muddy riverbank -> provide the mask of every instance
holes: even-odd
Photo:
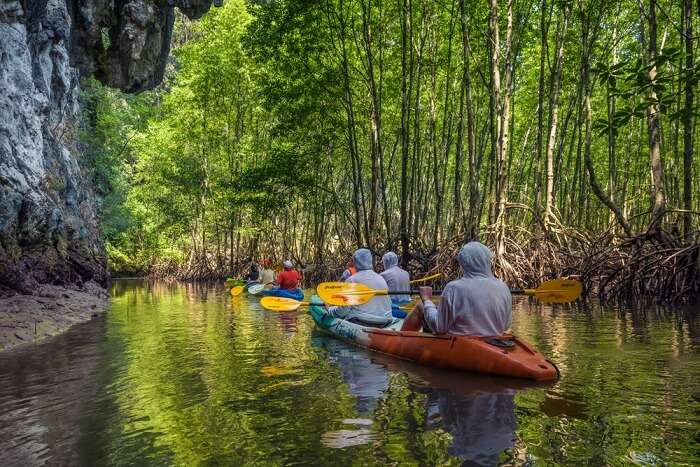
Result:
[[[107,291],[94,282],[88,282],[80,288],[71,288],[48,285],[40,285],[32,295],[26,295],[20,294],[5,298],[0,298],[0,350],[8,350],[21,345],[43,340],[50,337],[64,332],[76,324],[87,321],[105,312],[109,305],[109,297]]]

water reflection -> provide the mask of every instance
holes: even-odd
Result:
[[[80,424],[82,419],[95,411],[96,399],[103,370],[99,344],[104,334],[104,318],[99,318],[93,322],[76,326],[67,334],[58,337],[41,346],[42,351],[37,352],[31,347],[0,354],[0,453],[3,466],[17,465],[29,466],[49,463],[55,465],[77,465],[80,461]]]
[[[700,464],[700,336],[696,309],[671,311],[653,306],[631,309],[621,306],[600,306],[594,303],[549,307],[526,300],[516,301],[513,330],[559,363],[564,375],[554,386],[536,386],[524,381],[434,370],[356,348],[318,333],[305,312],[277,314],[263,310],[257,300],[245,296],[233,300],[222,285],[119,281],[113,286],[113,307],[104,319],[82,326],[44,345],[0,355],[0,465],[250,465],[518,465],[535,462],[543,465]]]
[[[369,415],[375,410],[377,401],[387,390],[389,383],[389,373],[386,367],[373,362],[367,352],[330,337],[324,336],[316,336],[313,341],[313,345],[321,347],[328,351],[328,359],[338,367],[350,393],[356,400],[355,408],[360,415]]]
[[[500,454],[514,446],[516,440],[515,431],[517,426],[514,411],[514,392],[509,394],[490,393],[467,395],[453,393],[447,390],[437,390],[430,394],[428,406],[429,419],[436,420],[430,414],[439,411],[440,419],[434,425],[440,426],[452,435],[452,443],[449,448],[449,454],[463,458],[470,465],[498,465]]]
[[[493,466],[512,455],[508,452],[516,443],[515,393],[528,389],[549,387],[555,383],[535,383],[522,380],[481,375],[468,375],[426,367],[362,350],[330,337],[316,336],[313,344],[327,350],[329,360],[338,366],[350,393],[355,397],[357,411],[365,417],[372,417],[379,402],[394,392],[389,390],[392,373],[400,372],[406,376],[409,389],[426,396],[421,405],[424,421],[423,430],[445,430],[451,437],[448,454],[462,459],[465,465]],[[375,441],[374,433],[366,428],[328,433],[324,435],[324,444],[330,447],[340,448]]]

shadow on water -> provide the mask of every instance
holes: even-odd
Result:
[[[515,301],[513,330],[558,363],[563,378],[554,384],[540,385],[518,380],[435,370],[353,347],[316,332],[311,319],[303,312],[278,314],[261,309],[257,300],[246,296],[232,299],[222,285],[119,280],[112,287],[112,310],[105,316],[44,344],[0,355],[0,465],[11,465],[390,465],[627,465],[700,465],[700,336],[696,309],[670,310],[650,304],[637,309],[593,303],[552,307],[525,300]]]

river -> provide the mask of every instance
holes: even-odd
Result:
[[[515,301],[513,330],[559,364],[563,378],[554,384],[534,385],[518,380],[433,370],[355,348],[319,333],[305,312],[279,314],[263,310],[253,297],[231,298],[223,286],[121,280],[112,284],[112,311],[44,344],[0,354],[0,465],[352,465],[700,465],[700,320],[697,309],[674,310],[652,305],[634,309],[593,303],[547,306],[523,298]]]

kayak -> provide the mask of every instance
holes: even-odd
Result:
[[[555,365],[522,339],[512,335],[507,335],[490,338],[468,336],[438,335],[422,332],[400,331],[403,319],[392,318],[384,327],[374,327],[340,319],[329,314],[318,296],[313,296],[309,310],[317,327],[327,333],[356,345],[428,366],[440,368],[522,378],[538,381],[549,381],[557,379],[559,374]]]
[[[225,284],[229,287],[232,287],[246,284],[245,280],[238,279],[228,278],[225,280]]]
[[[400,307],[401,305],[397,303],[392,301],[392,316],[395,318],[399,318],[404,319],[407,315],[407,311],[403,309]]]
[[[300,301],[304,300],[304,294],[302,290],[298,288],[291,290],[282,289],[278,288],[273,288],[273,289],[261,291],[260,294],[262,296],[270,296],[288,298]]]

